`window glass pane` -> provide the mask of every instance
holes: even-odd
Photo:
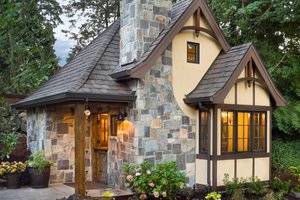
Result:
[[[200,112],[200,128],[199,126],[200,134],[199,133],[200,137],[199,147],[200,153],[206,153],[208,150],[208,139],[209,135],[208,128],[208,113],[206,112]]]
[[[188,42],[187,45],[187,62],[192,63],[199,63],[199,45],[198,43],[194,43]]]
[[[256,151],[264,151],[265,149],[265,130],[265,113],[261,113],[257,112],[253,114],[254,116],[254,128],[253,145],[253,150]]]
[[[232,112],[223,111],[221,114],[222,115],[221,124],[221,134],[222,140],[221,149],[222,153],[234,152],[234,113]]]
[[[238,152],[250,151],[249,150],[249,145],[250,139],[249,141],[250,128],[251,124],[250,123],[250,116],[251,118],[250,112],[238,112],[238,134],[237,132],[238,141],[237,148]]]

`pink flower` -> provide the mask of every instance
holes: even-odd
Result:
[[[151,181],[148,185],[151,187],[154,187],[156,185],[152,182]]]
[[[134,175],[136,176],[140,176],[141,174],[142,173],[138,172]]]
[[[140,199],[143,200],[147,199],[147,195],[144,193],[143,193],[140,195]]]
[[[156,199],[157,198],[159,197],[159,192],[155,191],[154,190],[153,195]]]
[[[132,181],[130,180],[134,177],[132,175],[128,175],[127,178],[128,181]]]

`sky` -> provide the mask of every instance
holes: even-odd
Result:
[[[56,56],[60,58],[59,64],[60,66],[64,66],[66,63],[66,59],[68,56],[68,52],[71,50],[69,49],[75,45],[75,41],[68,39],[68,37],[66,37],[64,33],[61,32],[61,30],[66,29],[68,29],[69,26],[68,19],[65,15],[62,15],[61,18],[64,23],[65,24],[60,25],[54,30],[55,34],[56,41],[54,45],[55,52]],[[67,0],[57,0],[61,5],[65,5],[67,2]]]

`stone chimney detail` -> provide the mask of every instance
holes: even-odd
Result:
[[[171,8],[172,4],[171,0],[122,0],[120,4],[121,25],[120,34],[121,39],[120,42],[120,63],[121,65],[129,63],[140,58],[144,51],[148,49],[150,45],[163,29],[169,23],[171,15]]]

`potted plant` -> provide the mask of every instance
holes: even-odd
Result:
[[[13,189],[20,188],[20,182],[21,174],[25,171],[26,167],[26,166],[23,162],[19,162],[13,161],[15,162],[1,162],[0,169],[0,175],[4,175],[6,178],[6,187],[9,189]]]
[[[30,180],[30,186],[33,188],[43,188],[48,187],[48,185],[50,174],[50,167],[52,164],[52,162],[45,157],[44,151],[40,150],[30,156],[29,160],[27,161],[26,162],[28,169]]]

